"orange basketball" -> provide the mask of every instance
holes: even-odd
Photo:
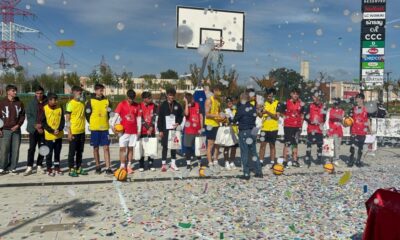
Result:
[[[284,171],[284,166],[281,164],[275,164],[273,167],[273,173],[276,175],[282,175]]]
[[[334,165],[331,163],[326,163],[324,166],[325,171],[331,174],[332,173],[334,172]]]
[[[118,169],[114,172],[114,174],[115,178],[119,181],[126,181],[127,179],[127,172],[125,168],[120,168]]]
[[[124,132],[124,128],[122,124],[116,124],[114,127],[116,132],[119,133],[123,133]]]
[[[343,124],[345,127],[349,127],[353,125],[354,121],[351,117],[345,117],[343,120]]]

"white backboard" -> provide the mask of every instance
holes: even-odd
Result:
[[[207,38],[213,38],[215,44],[219,44],[221,39],[223,42],[223,46],[219,49],[222,51],[229,51],[242,52],[244,51],[245,29],[245,16],[244,12],[201,8],[177,6],[177,27],[176,48],[182,48],[197,49],[200,44],[204,44]]]

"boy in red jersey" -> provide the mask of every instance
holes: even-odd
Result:
[[[124,127],[124,131],[123,135],[119,137],[120,155],[120,159],[121,163],[120,168],[126,168],[129,174],[133,173],[132,165],[133,155],[133,149],[136,145],[138,138],[139,131],[140,127],[140,113],[139,114],[140,105],[134,101],[136,97],[135,91],[130,88],[127,92],[127,99],[119,103],[115,111],[115,115],[113,125],[114,131],[115,133],[115,123],[118,122],[118,118],[120,120],[120,124]],[[128,159],[128,165],[125,164]]]
[[[187,164],[187,169],[192,171],[191,159],[194,155],[193,147],[195,144],[195,137],[200,136],[200,132],[203,127],[203,116],[200,111],[200,107],[198,103],[194,101],[192,94],[186,92],[184,99],[185,106],[184,109],[184,114],[186,118],[184,134],[185,134],[184,141],[185,153]],[[199,165],[201,165],[201,157],[198,157]]]
[[[342,121],[344,117],[344,110],[340,108],[339,103],[340,105],[340,99],[334,99],[332,108],[330,108],[329,113],[329,125],[328,136],[334,139],[334,157],[329,160],[332,162],[334,161],[335,165],[338,165],[339,155],[341,143],[343,136],[343,132]]]
[[[303,122],[303,108],[304,104],[299,98],[300,90],[296,88],[291,90],[290,96],[291,98],[286,101],[286,103],[281,106],[281,112],[284,116],[284,140],[285,144],[283,150],[283,156],[285,160],[284,165],[292,165],[296,167],[300,167],[298,160],[298,141],[300,134]],[[288,151],[287,153],[289,147],[293,148],[292,149],[292,153],[294,162],[288,163]]]
[[[142,117],[142,128],[140,138],[153,137],[155,137],[155,123],[157,111],[157,106],[153,103],[152,99],[152,95],[150,91],[146,91],[142,93],[142,102],[140,105]],[[153,165],[153,158],[149,156],[148,159],[148,167],[151,171],[155,171],[155,169]],[[139,170],[140,172],[144,171],[145,167],[144,162],[144,156],[142,156],[139,163]]]
[[[352,109],[350,115],[354,121],[351,127],[351,131],[350,144],[351,144],[350,151],[350,159],[348,165],[350,167],[354,166],[354,162],[355,146],[359,147],[358,148],[357,157],[355,164],[358,167],[362,167],[362,163],[361,161],[363,148],[364,142],[365,144],[366,135],[371,133],[371,125],[369,117],[367,111],[366,107],[364,105],[364,101],[365,97],[363,93],[359,93],[355,98],[356,104]]]
[[[320,93],[316,92],[312,97],[313,101],[306,109],[304,113],[305,119],[308,123],[307,128],[307,142],[306,159],[306,163],[310,168],[311,162],[311,150],[312,144],[317,144],[317,163],[322,165],[322,158],[323,136],[323,126],[325,122],[326,116],[326,112],[324,104],[320,101]]]

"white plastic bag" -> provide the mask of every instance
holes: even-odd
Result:
[[[155,158],[157,157],[158,149],[158,139],[154,137],[144,137],[146,138],[142,138],[141,141],[143,149],[143,155],[146,157],[150,157]]]
[[[325,138],[324,137],[323,144],[322,156],[329,157],[334,157],[334,139],[332,138]]]
[[[231,126],[225,126],[223,127],[219,127],[216,138],[215,143],[216,144],[221,146],[228,147],[233,146],[238,143],[238,139]]]
[[[135,146],[134,149],[134,159],[136,160],[140,160],[143,154],[143,150],[141,141],[137,141]]]
[[[202,136],[195,138],[195,155],[198,156],[203,156],[207,154],[207,150],[206,137]]]
[[[170,130],[169,132],[168,139],[168,149],[180,150],[182,145],[182,132],[174,130]]]

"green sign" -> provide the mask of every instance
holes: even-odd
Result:
[[[384,62],[362,62],[362,69],[384,69]]]
[[[363,48],[384,48],[385,46],[385,41],[363,41],[362,44]]]

